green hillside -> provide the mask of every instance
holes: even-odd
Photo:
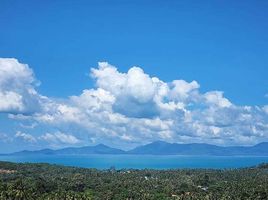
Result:
[[[123,170],[117,170],[113,168],[109,170],[102,170],[68,167],[46,164],[18,164],[6,162],[0,162],[0,199],[3,200],[32,200],[46,199],[48,200],[57,199],[61,200],[90,199],[99,200],[112,199],[116,200],[157,199],[219,199],[268,199],[268,164],[263,164],[256,167],[228,170],[196,169],[162,170],[131,170],[127,169]]]

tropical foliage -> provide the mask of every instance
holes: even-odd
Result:
[[[18,164],[6,162],[0,162],[0,200],[39,200],[43,199],[50,200],[99,200],[112,199],[117,200],[156,199],[185,199],[222,199],[226,200],[241,199],[268,199],[268,164],[263,164],[256,167],[239,169],[214,170],[212,169],[189,169],[167,170],[157,170],[143,169],[145,170],[127,169],[117,170],[114,168],[107,170],[101,170],[59,166],[47,164]]]

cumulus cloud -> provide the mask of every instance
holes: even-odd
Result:
[[[169,110],[184,109],[185,102],[192,101],[196,101],[197,99],[199,84],[195,81],[189,83],[183,80],[175,80],[171,83],[166,83],[155,77],[151,77],[138,67],[133,67],[129,69],[127,73],[122,73],[117,70],[117,68],[105,62],[100,62],[98,68],[91,68],[91,76],[96,79],[96,83],[97,87],[109,92],[116,100],[112,106],[114,111],[129,117],[144,118],[157,117],[162,112]]]
[[[73,103],[82,107],[85,109],[94,111],[105,110],[111,110],[111,106],[115,101],[115,97],[109,92],[101,88],[99,88],[95,90],[94,89],[86,90],[84,90],[80,96],[71,96],[70,98]]]
[[[173,99],[181,100],[182,101],[188,98],[194,90],[195,91],[200,87],[198,83],[195,81],[193,81],[189,83],[183,80],[174,80],[172,83],[173,87],[170,93],[170,97]]]
[[[36,110],[39,106],[39,102],[41,98],[36,91],[35,88],[39,82],[34,78],[33,70],[29,68],[29,66],[25,64],[19,63],[17,59],[11,58],[0,58],[0,112],[15,113],[23,113],[32,112]]]
[[[208,92],[204,94],[204,97],[207,103],[213,105],[211,106],[226,107],[230,107],[232,105],[230,101],[226,98],[223,97],[223,92],[219,91],[210,91],[212,92]]]
[[[3,111],[7,111],[5,112],[12,111],[23,111],[24,109],[24,105],[22,100],[22,96],[14,92],[10,91],[5,91],[0,93],[0,110]]]
[[[153,79],[149,77],[149,75],[145,74],[141,68],[137,67],[133,67],[129,69],[127,73],[121,73],[113,66],[105,62],[101,62],[98,69],[92,68],[91,73],[92,77],[96,79],[96,83],[97,87],[109,92],[116,100],[114,105],[113,103],[113,109],[118,112],[131,117],[141,117],[148,116],[156,114],[155,106],[153,101],[156,91],[156,85],[153,81]]]
[[[125,73],[119,72],[117,68],[106,62],[99,63],[98,68],[91,68],[91,76],[96,82],[96,87],[83,90],[81,94],[62,100],[53,99],[37,93],[35,89],[35,80],[32,70],[26,65],[20,64],[16,59],[2,61],[12,66],[0,72],[0,77],[7,80],[0,82],[0,95],[6,96],[10,91],[16,94],[8,104],[4,96],[0,102],[0,111],[9,113],[9,119],[23,121],[27,124],[35,124],[34,129],[40,125],[49,129],[56,129],[64,131],[48,132],[34,139],[21,132],[16,137],[26,138],[30,141],[45,141],[56,144],[78,144],[83,141],[85,143],[92,141],[118,145],[124,144],[125,146],[141,144],[157,140],[186,143],[193,142],[204,142],[227,145],[240,144],[254,144],[268,139],[268,111],[267,106],[237,106],[224,96],[223,91],[208,91],[201,94],[199,83],[194,80],[190,82],[181,79],[165,82],[157,77],[152,77],[138,67],[132,67]],[[17,79],[16,74],[10,72],[14,69],[23,71],[25,75],[21,75]],[[6,86],[5,82],[9,82],[14,79],[17,81],[16,86]],[[38,109],[34,109],[27,102],[37,101]],[[31,114],[27,116],[23,115],[26,110],[34,110]],[[1,64],[0,69],[5,65]],[[14,78],[7,79],[9,76]]]

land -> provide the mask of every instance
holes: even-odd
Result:
[[[44,199],[67,200],[71,199],[98,200],[113,200],[132,200],[136,199],[149,200],[159,199],[164,200],[185,199],[209,199],[213,200],[217,199],[255,199],[268,199],[268,164],[261,164],[257,166],[247,168],[218,170],[214,169],[185,169],[161,170],[145,169],[141,170],[133,169],[125,169],[117,170],[113,167],[108,170],[102,170],[71,167],[67,167],[42,163],[37,164],[25,163],[20,163],[0,162],[0,200],[39,200]]]
[[[128,151],[110,147],[103,144],[99,144],[95,146],[76,147],[72,147],[54,150],[50,149],[44,149],[36,151],[22,151],[13,153],[8,155],[24,156],[33,154],[58,155],[65,155],[98,154],[113,154],[111,155],[120,154],[124,154],[147,155],[198,155],[221,156],[268,156],[268,142],[264,142],[253,146],[231,146],[225,147],[214,145],[202,143],[183,144],[173,143],[169,143],[162,141],[155,141],[155,142],[140,146]]]

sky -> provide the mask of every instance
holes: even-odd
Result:
[[[263,0],[257,1],[191,1],[141,1],[105,0],[77,1],[32,1],[0,0],[0,152],[11,152],[25,149],[58,148],[69,146],[82,146],[102,143],[115,147],[126,149],[157,140],[181,143],[201,142],[226,146],[233,145],[252,145],[268,140],[268,2]]]

